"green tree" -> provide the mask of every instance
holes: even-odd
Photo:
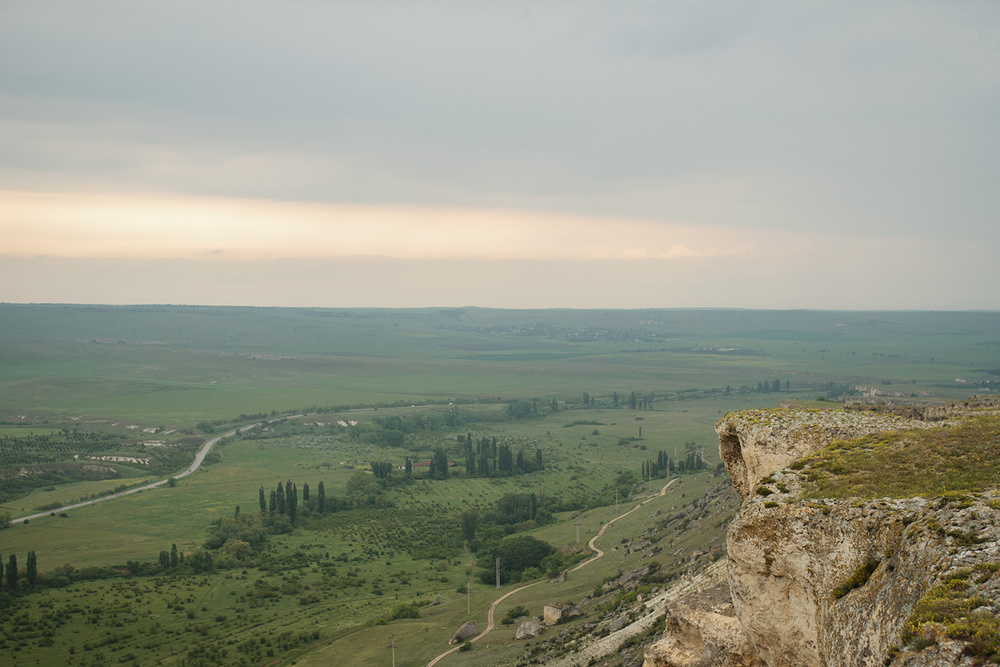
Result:
[[[324,483],[320,481],[317,488],[317,509],[321,515],[322,514],[325,513],[325,492]]]
[[[527,419],[532,417],[534,413],[533,404],[529,401],[523,400],[515,400],[508,404],[506,408],[506,414],[513,419]]]
[[[479,578],[485,583],[493,583],[496,579],[496,559],[500,558],[500,579],[501,583],[518,580],[522,572],[528,568],[537,567],[541,564],[542,560],[553,552],[553,548],[550,544],[528,535],[515,535],[504,538],[491,552],[484,562],[485,567]]]
[[[302,498],[303,502],[308,501],[310,497],[310,489],[308,483],[304,483],[303,488],[302,494]]]
[[[276,492],[277,512],[282,515],[286,514],[286,496],[283,485],[279,480]]]
[[[286,485],[286,513],[293,525],[297,517],[298,496],[297,491],[297,487],[289,480]]]
[[[346,495],[351,502],[356,507],[375,506],[378,501],[378,497],[382,494],[382,490],[375,478],[373,476],[359,470],[353,473],[346,483],[345,490]]]
[[[259,506],[262,513],[266,511],[267,508],[265,492],[263,485],[259,489]]]
[[[449,472],[447,451],[443,448],[439,447],[434,449],[431,460],[429,473],[432,478],[439,479],[447,479]]]
[[[511,448],[505,444],[501,444],[498,448],[498,469],[502,472],[509,473],[512,471],[513,461]]]
[[[170,559],[170,566],[175,569],[179,564],[179,555],[177,547],[175,543],[171,546]]]
[[[14,595],[16,591],[18,578],[17,559],[15,555],[11,553],[6,568],[6,584],[8,592],[12,595]]]
[[[461,522],[463,537],[466,541],[471,543],[475,538],[476,531],[478,524],[478,512],[474,507],[463,511],[461,515]]]

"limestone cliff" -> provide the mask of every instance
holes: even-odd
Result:
[[[1000,662],[1000,535],[1000,497],[995,484],[1000,448],[997,400],[985,398],[934,411],[935,424],[908,416],[927,416],[928,412],[886,414],[875,411],[754,410],[727,416],[717,424],[722,458],[744,503],[728,532],[728,583],[740,634],[728,618],[714,618],[691,601],[668,611],[669,622],[663,640],[647,651],[647,667],[693,667],[707,664],[829,667],[979,664],[984,660]],[[835,498],[816,497],[816,489],[843,480]],[[893,489],[894,498],[872,496],[884,487]],[[948,473],[961,462],[967,478]],[[940,444],[920,448],[925,435]],[[923,490],[906,498],[907,484]],[[962,437],[974,441],[974,447],[964,451]],[[865,468],[855,476],[845,465]],[[907,436],[871,436],[904,431]],[[964,492],[941,493],[955,487]]]
[[[764,662],[760,659],[737,619],[727,585],[721,585],[682,599],[667,606],[663,639],[646,648],[644,655],[644,667],[764,667]]]

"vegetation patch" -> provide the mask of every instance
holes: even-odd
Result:
[[[957,507],[969,502],[968,493],[980,492],[1000,485],[1000,469],[994,464],[1000,454],[1000,418],[993,416],[974,417],[954,427],[873,435],[832,443],[812,456],[812,460],[802,467],[803,497],[816,499],[858,497],[863,498],[931,496],[940,496]]]
[[[844,597],[853,590],[864,586],[880,565],[880,561],[876,559],[869,559],[858,567],[849,579],[839,586],[834,589],[833,594],[834,598],[837,599]]]
[[[1000,568],[1000,563],[984,563],[969,569],[958,570],[946,577],[944,582],[930,591],[919,600],[912,614],[905,624],[900,640],[919,651],[936,642],[921,632],[923,626],[933,623],[942,625],[948,638],[965,642],[964,654],[983,661],[1000,665],[1000,620],[989,611],[979,609],[992,605],[991,601],[974,594],[971,578],[975,576],[975,583],[988,581]]]

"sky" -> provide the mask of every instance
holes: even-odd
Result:
[[[0,2],[0,302],[137,303],[355,307],[643,308],[648,307],[1000,310],[996,254],[1000,240],[1000,2],[812,1],[523,2],[175,1]]]

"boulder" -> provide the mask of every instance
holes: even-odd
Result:
[[[475,620],[470,620],[459,627],[452,636],[449,641],[449,644],[455,645],[464,642],[465,640],[478,634],[477,624]]]
[[[645,566],[631,570],[623,574],[615,580],[603,584],[602,590],[607,591],[618,589],[627,589],[635,587],[641,582],[642,578],[650,572],[650,566]]]
[[[521,623],[515,634],[515,640],[524,640],[538,637],[543,628],[541,620],[537,617],[532,617]]]
[[[577,607],[570,605],[546,605],[543,610],[543,621],[546,626],[552,626],[582,615],[582,613]]]

